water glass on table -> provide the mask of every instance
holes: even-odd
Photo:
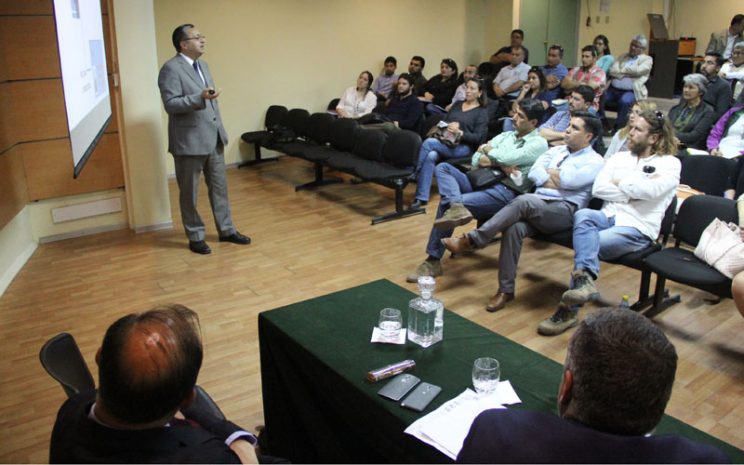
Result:
[[[500,365],[497,359],[487,357],[483,357],[475,360],[472,372],[472,381],[476,392],[480,395],[488,395],[494,393],[497,389],[500,378]]]
[[[382,339],[388,341],[397,341],[402,327],[402,319],[400,310],[392,308],[384,308],[380,313],[379,321],[378,325]]]

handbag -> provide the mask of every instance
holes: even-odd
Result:
[[[725,223],[716,217],[706,228],[701,235],[700,239],[694,253],[696,257],[708,264],[730,279],[740,272],[744,270],[744,243],[741,238],[739,227],[733,223]]]
[[[431,137],[435,138],[441,142],[445,145],[449,147],[453,147],[457,146],[460,142],[461,136],[459,133],[454,133],[447,130],[447,126],[440,127],[439,125],[443,122],[441,120],[438,124],[433,126],[427,133],[427,137]]]
[[[483,190],[496,184],[502,181],[507,176],[500,170],[487,167],[483,167],[470,170],[465,173],[474,191]]]

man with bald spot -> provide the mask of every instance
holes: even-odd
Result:
[[[50,449],[50,463],[259,463],[254,448],[258,438],[233,423],[217,417],[193,404],[196,397],[195,386],[203,355],[198,318],[195,312],[182,305],[160,306],[140,314],[131,314],[117,320],[107,331],[96,358],[99,369],[99,390],[81,393],[65,402],[59,412],[52,434]]]

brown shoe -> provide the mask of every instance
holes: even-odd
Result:
[[[470,222],[473,218],[472,213],[461,203],[454,203],[450,205],[441,218],[435,220],[433,224],[435,228],[439,229],[448,230],[453,229],[458,226],[464,225]]]
[[[466,252],[472,250],[473,246],[469,238],[465,233],[459,237],[455,238],[445,238],[441,240],[446,249],[455,254]]]
[[[495,312],[502,309],[506,304],[514,299],[515,295],[514,293],[506,293],[499,291],[493,296],[489,300],[486,309],[489,312]]]

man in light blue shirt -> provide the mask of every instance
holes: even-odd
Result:
[[[445,247],[454,253],[485,247],[497,233],[503,232],[499,257],[499,290],[488,302],[485,310],[492,312],[500,310],[510,301],[514,299],[516,271],[523,240],[538,233],[550,234],[572,229],[574,212],[588,205],[594,180],[603,165],[603,158],[592,149],[591,144],[596,137],[601,137],[602,129],[600,119],[587,112],[578,112],[573,115],[564,137],[565,145],[553,147],[538,158],[529,172],[528,178],[538,187],[534,193],[519,196],[499,211],[490,219],[478,228],[458,238],[449,238],[441,240]]]

